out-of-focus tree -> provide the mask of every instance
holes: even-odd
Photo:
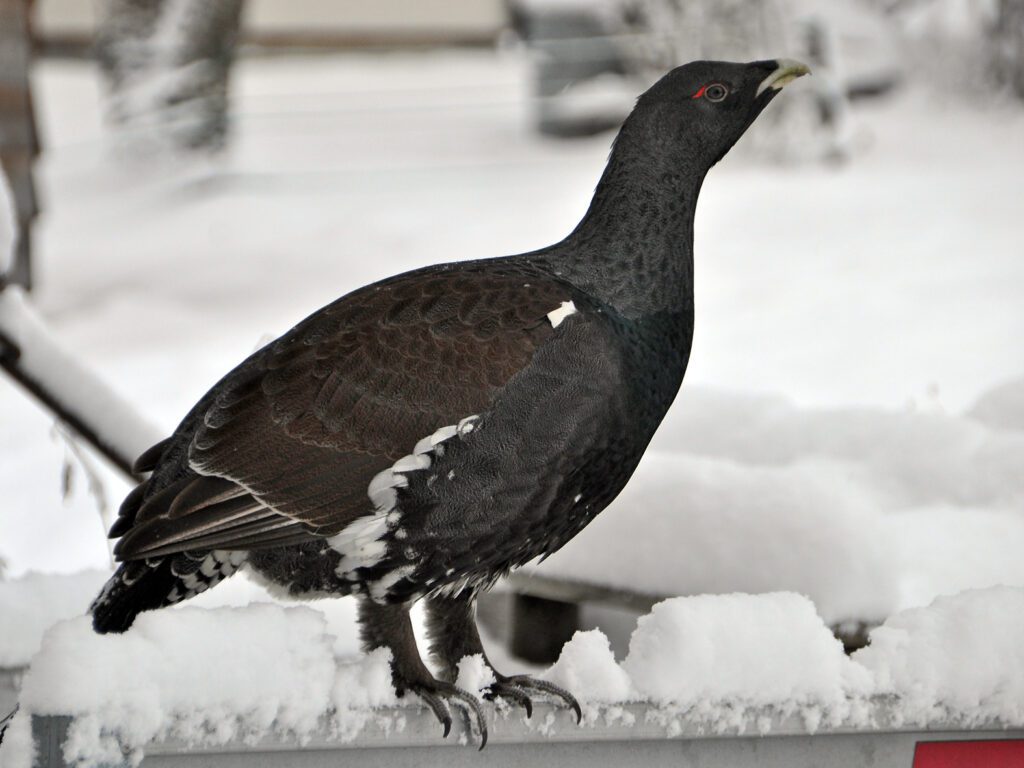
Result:
[[[906,53],[913,57],[919,71],[940,82],[947,90],[953,82],[965,86],[968,93],[978,84],[995,85],[1018,100],[1024,100],[1024,0],[993,0],[970,2],[963,0],[863,0],[875,4],[887,13],[908,44]],[[974,89],[988,97],[991,90]]]
[[[1010,89],[1019,99],[1024,100],[1024,0],[999,0],[996,9],[995,18],[991,28],[992,52],[992,65],[994,74],[999,81]]]
[[[31,246],[31,224],[39,211],[32,171],[32,164],[39,151],[38,136],[36,130],[30,90],[29,71],[31,49],[29,20],[30,4],[27,0],[0,0],[0,164],[8,179],[13,197],[18,236],[14,247],[12,263],[6,266],[0,257],[0,287],[5,283],[17,283],[29,288],[31,281],[30,260]]]
[[[787,56],[806,59],[816,75],[801,104],[791,98],[773,109],[771,118],[760,121],[747,145],[757,144],[763,153],[783,160],[810,157],[843,160],[851,154],[851,136],[847,101],[856,84],[847,75],[836,30],[828,15],[786,0],[507,0],[513,26],[533,52],[536,65],[537,125],[541,133],[562,136],[586,135],[617,126],[630,110],[636,95],[669,69],[695,59],[753,60]]]
[[[238,39],[243,0],[105,0],[96,44],[97,56],[109,88],[109,114],[113,122],[124,130],[129,147],[212,150],[223,148],[228,131],[228,79]]]

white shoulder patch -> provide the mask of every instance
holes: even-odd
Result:
[[[551,323],[553,328],[557,328],[566,318],[574,314],[578,311],[574,303],[570,300],[561,303],[559,307],[547,314],[548,319]]]
[[[445,442],[456,436],[462,437],[472,431],[479,416],[473,415],[463,419],[456,425],[444,426],[417,442],[412,453],[401,458],[390,467],[378,472],[370,481],[367,494],[374,508],[372,512],[355,519],[337,534],[327,540],[327,544],[342,556],[336,570],[340,577],[356,579],[355,569],[373,567],[385,557],[387,550],[387,534],[394,529],[396,538],[405,538],[398,535],[402,512],[398,507],[398,489],[408,487],[407,473],[427,470],[432,466],[434,458],[443,455]],[[407,574],[395,575],[391,581],[370,589],[375,598]]]

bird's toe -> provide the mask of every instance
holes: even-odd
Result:
[[[412,685],[408,689],[416,694],[431,710],[442,726],[443,730],[443,738],[447,738],[450,732],[452,723],[451,715],[448,707],[443,698],[426,685]]]
[[[453,704],[466,711],[470,730],[472,730],[474,720],[480,739],[480,750],[486,746],[488,738],[488,731],[485,714],[480,701],[476,696],[452,684],[440,681],[435,682],[409,685],[409,689],[423,700],[431,709],[442,725],[444,730],[443,736],[448,737],[452,722],[448,704]]]
[[[533,705],[532,700],[528,693],[522,688],[507,681],[499,680],[492,684],[485,695],[485,698],[490,701],[495,701],[499,699],[505,699],[514,705],[521,706],[525,711],[527,719],[532,717]]]
[[[547,681],[525,675],[515,675],[501,678],[500,684],[518,691],[529,700],[528,692],[533,691],[545,694],[559,699],[575,713],[578,724],[582,722],[582,710],[578,701],[570,692],[563,688]],[[528,717],[532,706],[527,709]]]

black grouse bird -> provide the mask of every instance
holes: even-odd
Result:
[[[125,632],[138,613],[180,602],[217,584],[243,566],[294,596],[358,595],[364,645],[391,649],[395,687],[420,695],[449,730],[448,698],[473,709],[486,739],[478,699],[454,686],[457,665],[465,655],[484,654],[474,621],[475,598],[509,570],[560,548],[611,502],[626,484],[681,385],[690,352],[694,320],[692,247],[695,206],[705,174],[734,144],[784,84],[809,71],[798,62],[779,60],[748,63],[696,62],[674,69],[642,95],[618,135],[588,211],[574,231],[558,244],[519,256],[430,266],[358,289],[316,312],[232,370],[189,412],[172,436],[145,452],[135,466],[151,475],[128,495],[110,532],[121,565],[90,608],[97,632]],[[558,695],[580,713],[571,694],[541,680],[496,674],[490,693],[530,708],[530,691]],[[409,617],[411,603],[425,597],[433,649],[443,677],[435,680],[417,650]]]

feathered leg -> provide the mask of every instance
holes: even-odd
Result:
[[[525,675],[504,675],[495,670],[485,653],[480,640],[475,619],[476,596],[463,594],[457,597],[432,597],[427,600],[428,629],[431,640],[431,653],[441,667],[443,680],[453,681],[457,678],[459,661],[466,656],[479,654],[493,673],[495,679],[486,698],[505,698],[525,708],[527,717],[532,716],[532,703],[530,692],[544,693],[559,698],[575,712],[579,723],[582,719],[582,712],[579,704],[571,693],[554,684]]]
[[[382,647],[389,648],[392,654],[392,677],[398,695],[403,696],[407,690],[415,693],[428,705],[443,726],[445,738],[450,733],[451,717],[446,700],[464,706],[475,716],[481,739],[480,750],[487,744],[487,728],[482,706],[477,697],[455,686],[453,681],[436,679],[424,664],[418,650],[410,618],[408,605],[381,605],[364,598],[359,601],[359,618],[364,649],[369,651]]]

